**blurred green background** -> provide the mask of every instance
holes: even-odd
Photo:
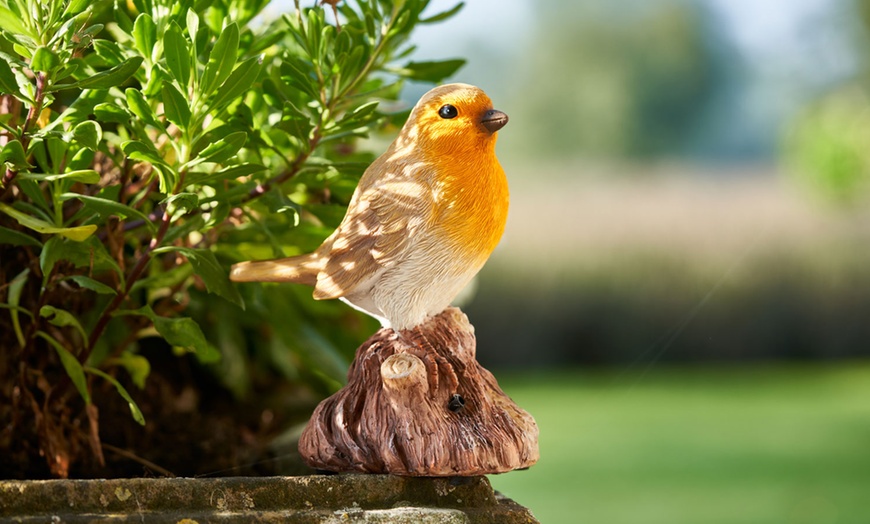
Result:
[[[492,477],[493,485],[529,508],[545,523],[870,523],[870,205],[870,104],[867,93],[870,64],[870,0],[472,0],[454,20],[419,31],[417,59],[463,57],[470,60],[453,80],[480,85],[512,120],[500,134],[498,152],[512,185],[512,211],[504,240],[480,276],[474,299],[463,307],[478,330],[479,360],[496,374],[507,393],[539,420],[542,461],[530,470]],[[412,104],[427,87],[409,85],[403,98]],[[433,12],[452,6],[453,1],[434,1]]]

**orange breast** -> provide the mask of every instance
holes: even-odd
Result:
[[[493,251],[500,240],[506,223],[509,203],[508,185],[504,172],[496,159],[493,151],[487,151],[483,154],[468,155],[464,158],[439,158],[436,209],[434,215],[436,231],[443,232],[445,242],[460,263],[472,266],[475,273]]]

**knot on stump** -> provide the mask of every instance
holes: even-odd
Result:
[[[332,471],[353,471],[414,476],[464,476],[498,473],[531,466],[538,460],[538,428],[533,418],[513,402],[499,387],[494,377],[475,360],[475,340],[473,328],[458,308],[450,308],[413,329],[399,331],[383,328],[367,340],[358,350],[349,371],[347,386],[319,404],[300,439],[299,450],[306,462],[314,468]]]
[[[426,371],[423,362],[417,357],[411,354],[405,353],[392,354],[381,363],[381,375],[384,382],[384,386],[388,388],[399,389],[424,385],[426,378]]]

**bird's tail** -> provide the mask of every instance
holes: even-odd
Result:
[[[321,269],[321,262],[315,253],[280,259],[259,261],[250,261],[233,264],[230,274],[230,280],[237,282],[291,282],[314,286],[317,280],[317,276]]]

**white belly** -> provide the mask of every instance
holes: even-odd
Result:
[[[454,258],[448,258],[444,250],[426,249],[417,249],[412,251],[408,258],[390,268],[384,270],[374,281],[371,287],[348,295],[341,299],[350,305],[378,319],[383,326],[399,330],[411,328],[422,323],[429,317],[442,312],[469,283],[481,268],[482,264],[464,263]]]

